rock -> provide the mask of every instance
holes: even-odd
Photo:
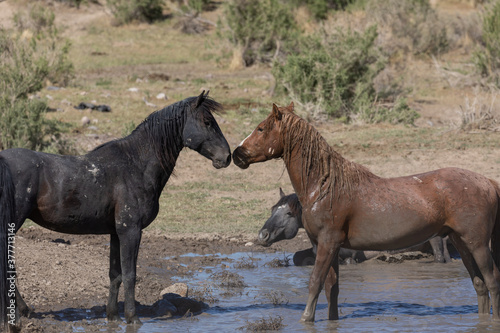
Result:
[[[163,297],[164,295],[169,293],[176,294],[182,297],[187,297],[188,295],[188,286],[184,283],[176,283],[166,288],[161,291],[160,296]]]
[[[254,245],[254,243],[252,242],[247,242],[245,245],[245,247],[249,247]]]
[[[85,126],[89,124],[90,124],[90,119],[86,116],[84,116],[83,118],[82,116],[81,123],[84,127]]]
[[[160,94],[156,95],[156,99],[161,100],[167,100],[167,97],[165,93],[158,93]]]
[[[139,89],[135,87],[132,87],[128,89],[128,91],[133,92],[138,92],[139,90]]]

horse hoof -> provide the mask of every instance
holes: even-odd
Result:
[[[314,317],[306,316],[307,315],[302,315],[301,319],[299,320],[302,322],[314,322]]]
[[[127,324],[138,325],[142,325],[142,323],[138,316],[136,315],[128,319],[127,320]]]
[[[115,315],[109,315],[107,316],[107,320],[110,322],[120,322],[122,321],[119,315],[117,314],[113,314]]]
[[[20,315],[24,317],[29,318],[31,317],[32,311],[29,307],[24,307],[19,309]]]

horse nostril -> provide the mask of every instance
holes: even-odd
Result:
[[[269,235],[270,236],[268,231],[266,230],[268,229],[266,229],[262,230],[259,234],[259,239],[263,241],[267,241],[269,239]]]

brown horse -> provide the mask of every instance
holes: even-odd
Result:
[[[456,168],[445,168],[421,174],[396,178],[383,178],[375,175],[363,166],[346,160],[330,146],[314,127],[293,113],[293,102],[287,108],[274,105],[271,113],[233,152],[234,163],[245,170],[251,164],[275,158],[283,158],[293,186],[303,207],[303,224],[310,238],[317,246],[317,255],[309,283],[309,294],[305,310],[302,316],[302,321],[314,321],[316,305],[320,291],[324,284],[328,303],[329,319],[338,319],[338,254],[340,246],[358,250],[395,250],[409,247],[423,242],[436,235],[443,236],[448,235],[459,252],[472,280],[478,299],[478,313],[490,314],[490,294],[492,301],[494,319],[500,319],[500,187],[496,182],[473,172]],[[491,253],[489,246],[490,239],[492,248]]]

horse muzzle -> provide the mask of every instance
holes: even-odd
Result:
[[[270,235],[267,229],[264,229],[259,232],[258,240],[257,238],[256,244],[266,247],[269,247],[272,243],[273,242],[268,242],[270,237]]]
[[[213,166],[217,169],[225,168],[229,166],[231,162],[231,154],[229,154],[225,157],[227,158],[217,159],[212,159],[212,162]]]
[[[234,150],[233,154],[233,158],[235,166],[236,165],[242,169],[247,169],[249,166],[248,159],[247,155],[245,151],[242,147],[238,147]]]

